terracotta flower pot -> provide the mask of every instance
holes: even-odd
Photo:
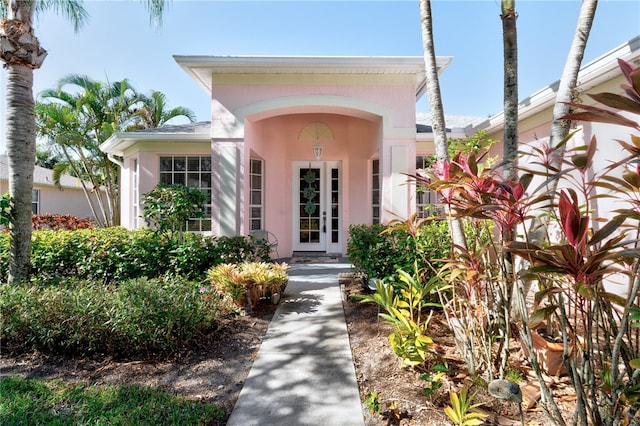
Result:
[[[242,293],[234,299],[234,303],[240,308],[244,309],[246,306],[247,302],[247,298],[246,293]]]
[[[543,327],[539,327],[531,330],[532,342],[533,349],[537,360],[542,370],[549,375],[562,376],[567,374],[566,369],[563,363],[563,356],[564,348],[563,343],[555,342],[548,339],[541,334],[541,330],[545,330]],[[522,344],[522,348],[524,355],[528,358],[530,357],[529,352],[523,341]]]
[[[249,287],[251,303],[251,307],[252,309],[257,307],[259,300],[263,297],[264,293],[263,286],[254,284],[250,286]]]

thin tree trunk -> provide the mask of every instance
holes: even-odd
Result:
[[[567,120],[562,120],[559,118],[570,113],[570,106],[565,103],[575,101],[578,75],[582,62],[585,50],[597,7],[597,0],[583,0],[580,11],[576,29],[563,71],[560,81],[553,112],[553,119],[551,127],[550,138],[549,144],[552,149],[558,146],[562,140],[566,138],[570,130],[571,122]],[[563,146],[555,157],[552,165],[559,168],[564,151]],[[552,189],[555,190],[558,180],[554,180]]]
[[[15,64],[7,64],[6,103],[7,107],[6,124],[9,178],[9,191],[11,199],[11,210],[12,220],[9,227],[10,237],[10,253],[9,282],[22,282],[28,278],[30,267],[31,239],[32,227],[32,199],[33,177],[36,149],[36,138],[34,108],[34,101],[32,92],[33,82],[33,70],[27,66]]]
[[[504,95],[503,162],[504,160],[503,177],[507,180],[515,180],[517,176],[518,132],[518,62],[517,39],[517,29],[516,25],[517,15],[515,8],[515,0],[502,0],[502,10],[501,17],[503,31]]]
[[[99,217],[93,200],[91,196],[91,192],[87,185],[85,179],[81,176],[83,176],[77,169],[68,152],[65,146],[61,144],[61,149],[66,160],[73,172],[79,179],[81,185],[86,199],[92,213],[95,219],[99,226],[105,227],[104,220]]]
[[[431,121],[437,160],[440,162],[445,161],[449,161],[448,146],[444,113],[439,83],[437,63],[435,52],[433,33],[432,17],[430,0],[419,0],[420,10],[424,57],[425,63],[427,86],[427,92],[431,117]],[[455,219],[451,222],[451,231],[453,243],[461,247],[466,247],[466,241],[462,225],[459,220]]]
[[[508,181],[513,181],[517,180],[518,146],[519,135],[518,130],[518,60],[517,35],[515,0],[501,0],[501,16],[503,35],[503,92],[504,114],[503,145],[503,178]],[[507,251],[503,251],[501,255],[503,260],[504,269],[502,282],[498,289],[498,298],[497,313],[499,317],[499,326],[504,332],[506,336],[510,336],[510,318],[514,281],[513,255]],[[509,339],[507,338],[499,341],[498,358],[499,363],[498,367],[500,378],[504,378],[509,352]],[[504,227],[501,231],[503,244],[513,241],[516,235],[515,230]]]

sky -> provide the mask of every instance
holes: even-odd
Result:
[[[152,26],[143,1],[85,0],[83,4],[91,17],[76,34],[68,21],[50,12],[37,16],[35,24],[36,34],[48,54],[41,69],[34,71],[34,96],[46,89],[56,88],[59,79],[69,74],[82,74],[99,81],[116,81],[127,78],[137,90],[147,93],[155,89],[167,95],[169,107],[182,106],[192,109],[200,122],[210,119],[210,101],[208,95],[177,64],[171,55],[273,55],[328,56],[423,56],[419,0],[367,1],[256,1],[174,0],[169,3],[160,28]],[[486,117],[502,111],[503,64],[502,59],[502,28],[500,18],[500,0],[431,0],[436,55],[454,57],[439,79],[445,114]],[[522,99],[554,82],[560,78],[577,23],[581,0],[516,0],[518,41],[519,95]],[[640,2],[636,0],[600,0],[582,64],[591,61],[640,34]],[[4,69],[0,73],[2,96],[0,110],[0,153],[5,152],[4,129],[6,75]],[[429,112],[426,94],[417,104],[417,112]]]

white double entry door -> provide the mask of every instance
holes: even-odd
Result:
[[[341,215],[342,188],[341,181],[341,161],[298,161],[293,163],[292,184],[293,190],[293,251],[300,251],[334,253],[341,253],[342,234],[341,229],[342,220]]]

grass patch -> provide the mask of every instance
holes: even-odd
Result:
[[[14,377],[5,377],[0,380],[0,422],[3,426],[18,425],[171,425],[221,425],[224,414],[223,409],[216,404],[194,401],[159,390],[136,386],[94,385],[90,386],[66,383],[59,381],[44,381]]]

